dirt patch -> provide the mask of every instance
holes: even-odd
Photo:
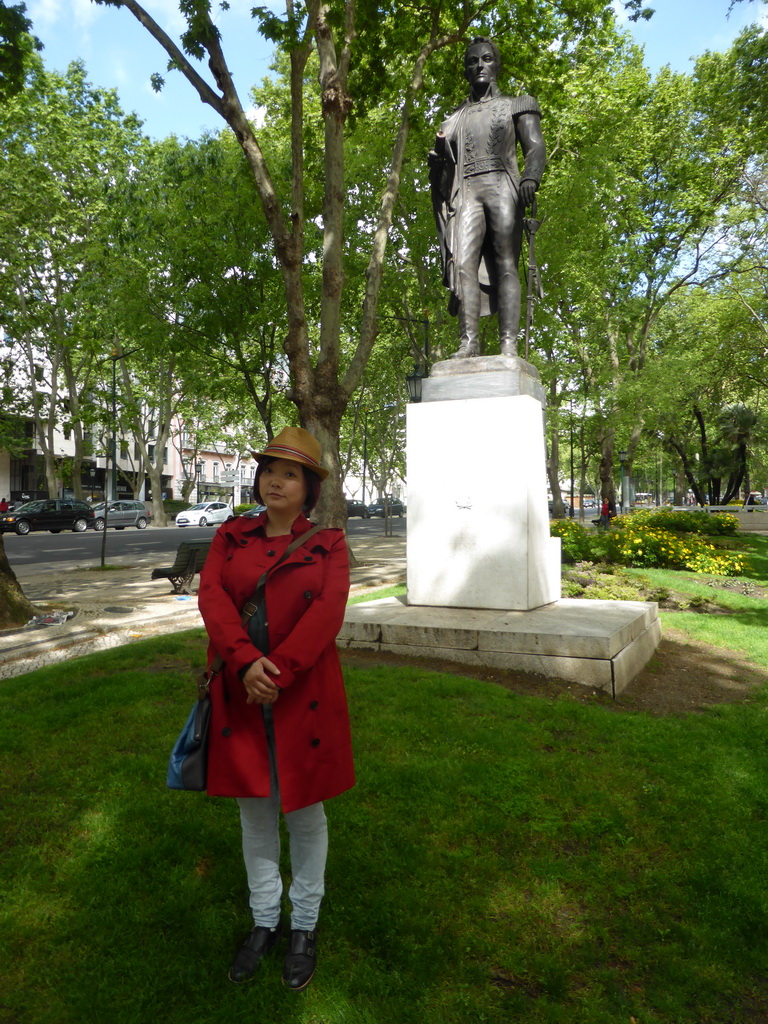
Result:
[[[648,665],[614,701],[609,694],[589,687],[547,678],[530,673],[489,669],[476,670],[441,659],[410,659],[387,653],[358,650],[341,652],[342,663],[351,666],[405,665],[425,667],[435,671],[466,676],[496,683],[514,692],[551,699],[565,696],[579,701],[602,704],[616,712],[640,711],[659,716],[701,712],[715,705],[748,701],[757,688],[768,681],[768,673],[737,653],[694,642],[672,629],[666,629],[660,645]]]

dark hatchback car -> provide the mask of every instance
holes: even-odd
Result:
[[[76,500],[42,499],[28,502],[0,515],[0,532],[14,531],[20,535],[25,535],[32,531],[41,531],[45,530],[56,533],[66,530],[82,532],[93,526],[95,519],[93,508],[84,501]]]
[[[369,518],[370,514],[366,505],[360,501],[351,499],[347,499],[347,514],[348,518],[359,516],[365,519]]]
[[[374,517],[384,517],[385,515],[402,517],[404,513],[405,509],[401,501],[393,498],[387,500],[386,505],[384,501],[375,502],[368,505],[368,511],[369,516]]]

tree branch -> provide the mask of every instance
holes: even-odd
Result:
[[[202,102],[209,104],[223,117],[225,117],[222,100],[198,73],[187,58],[174,42],[148,13],[134,0],[111,0],[108,5],[126,7],[167,52],[174,64],[190,82],[197,92]],[[95,0],[98,3],[107,5],[107,0]]]

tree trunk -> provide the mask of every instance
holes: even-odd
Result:
[[[317,438],[324,454],[324,465],[331,471],[322,489],[320,500],[312,517],[327,527],[345,528],[347,517],[338,447],[339,426],[336,414],[321,418],[317,415],[303,422],[303,426]]]
[[[682,475],[687,482],[694,495],[696,502],[703,507],[706,503],[706,495],[702,492],[695,474],[693,470],[694,468],[688,460],[683,447],[675,438],[669,437],[667,442],[679,458],[682,466]],[[680,477],[680,473],[676,471],[676,491],[679,484]]]
[[[683,469],[679,467],[674,470],[674,504],[677,506],[683,505],[687,494],[688,482]],[[662,489],[663,491],[663,482]]]
[[[8,561],[3,542],[2,535],[0,535],[0,628],[7,628],[22,625],[35,615],[36,610],[25,596],[19,583]]]
[[[553,505],[552,514],[553,518],[562,519],[564,516],[564,508],[562,496],[559,483],[559,435],[556,429],[552,432],[552,439],[549,452],[547,459],[547,473],[553,500]]]
[[[377,335],[376,312],[383,275],[385,253],[399,188],[414,99],[422,91],[424,68],[432,53],[464,36],[472,18],[467,18],[456,35],[431,36],[420,49],[400,105],[400,118],[366,273],[361,324],[358,341],[346,370],[342,370],[339,324],[343,291],[344,127],[351,105],[347,84],[355,26],[355,4],[346,4],[343,28],[333,23],[330,0],[307,0],[304,22],[291,49],[291,202],[281,201],[252,125],[247,118],[222,51],[220,36],[204,6],[195,6],[195,28],[220,94],[211,88],[160,25],[134,0],[119,0],[167,52],[172,61],[193,86],[202,101],[217,111],[234,133],[244,153],[260,197],[284,285],[288,325],[283,347],[290,366],[293,402],[297,405],[301,425],[315,434],[323,446],[331,476],[322,496],[318,515],[326,524],[344,527],[347,518],[338,453],[340,419],[365,370]],[[323,216],[323,281],[321,301],[319,354],[311,354],[302,269],[305,258],[304,215],[303,77],[314,40],[319,57],[325,139],[325,162]],[[333,32],[339,36],[338,50]]]
[[[614,455],[614,431],[608,427],[601,435],[601,458],[599,472],[601,487],[601,500],[607,500],[615,505],[616,501],[615,489],[613,477]]]

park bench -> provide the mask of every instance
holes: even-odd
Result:
[[[151,579],[167,579],[172,583],[172,594],[187,594],[195,574],[200,572],[205,562],[211,541],[203,541],[195,542],[183,541],[179,545],[173,565],[165,567],[157,567],[152,570]]]

